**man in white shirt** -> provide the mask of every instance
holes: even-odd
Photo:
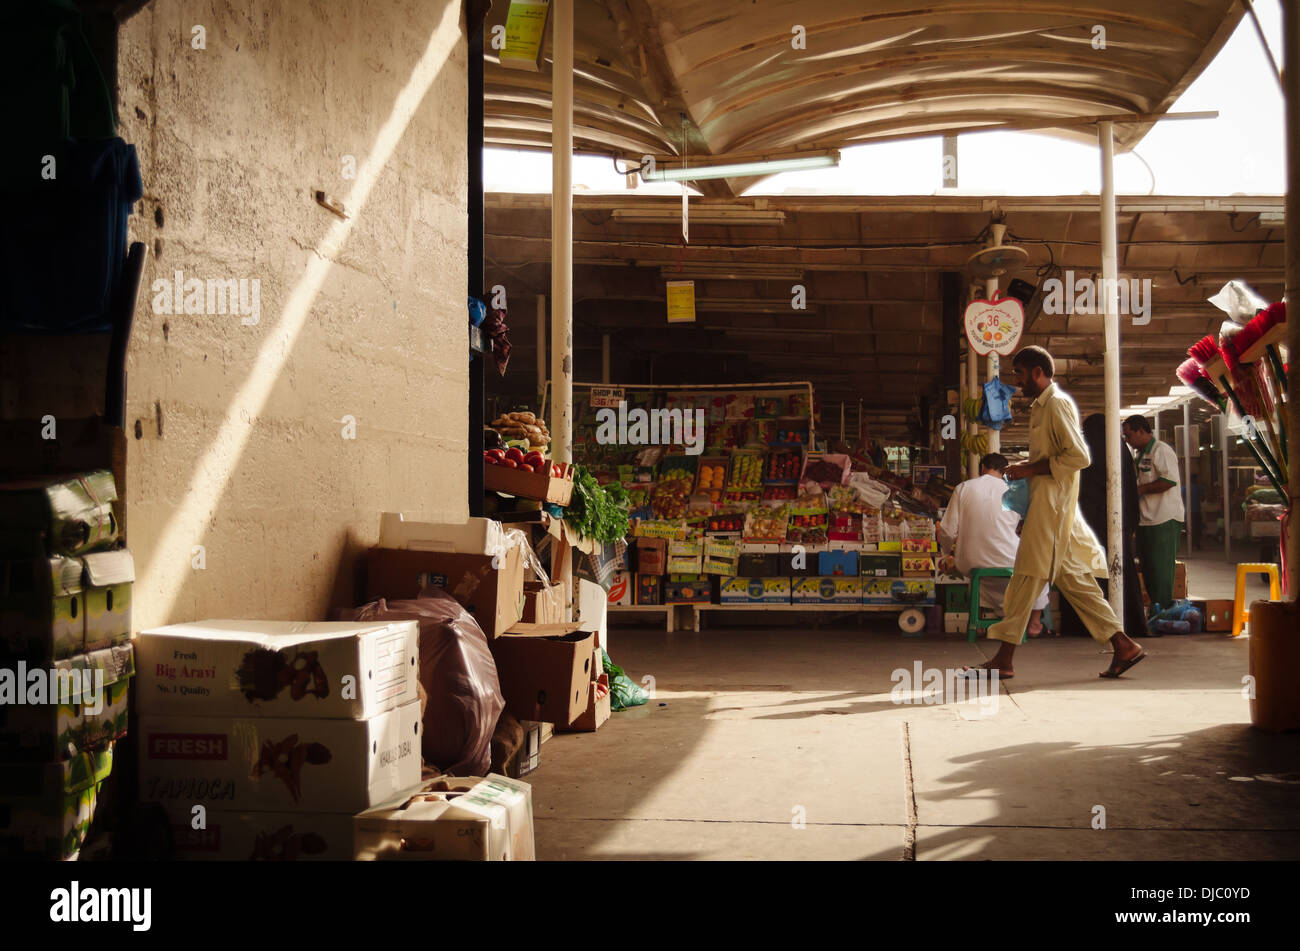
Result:
[[[1177,491],[1180,479],[1177,455],[1174,448],[1154,437],[1149,421],[1143,415],[1133,415],[1123,421],[1122,434],[1127,444],[1135,450],[1140,517],[1136,535],[1140,567],[1147,594],[1154,606],[1169,607],[1173,601],[1176,555],[1185,515],[1181,492]]]
[[[1000,453],[988,453],[980,461],[981,475],[977,478],[963,482],[955,488],[940,525],[942,534],[955,542],[954,562],[957,570],[967,576],[975,568],[1013,568],[1019,544],[1018,531],[1019,515],[1002,507],[1002,497],[1007,487],[1002,475],[1009,462]],[[1002,615],[1008,579],[983,579],[980,588],[980,607]],[[1041,616],[1048,603],[1048,585],[1044,587],[1031,612],[1028,633],[1033,638],[1042,632]]]

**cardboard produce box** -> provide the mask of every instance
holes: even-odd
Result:
[[[773,553],[769,554],[743,553],[739,556],[736,576],[750,578],[774,577],[783,574],[780,570],[780,560],[777,554]]]
[[[95,650],[128,641],[132,633],[131,622],[132,590],[135,574],[133,557],[128,549],[117,549],[110,551],[91,553],[83,556],[85,593],[85,623],[84,642],[85,650]]]
[[[594,732],[609,719],[612,709],[609,687],[609,678],[604,669],[602,648],[598,645],[594,645],[593,656],[586,708],[567,726],[556,726],[557,732]]]
[[[902,605],[926,605],[936,603],[936,589],[934,580],[904,578],[906,579],[892,579],[890,583],[890,591],[892,599],[895,603]]]
[[[349,861],[354,858],[353,837],[353,815],[340,813],[272,812],[237,811],[206,807],[202,820],[203,828],[196,829],[192,803],[171,802],[164,805],[173,836],[174,859],[182,861]]]
[[[1175,601],[1187,599],[1188,595],[1188,591],[1186,571],[1186,564],[1181,561],[1176,561],[1175,566],[1175,576],[1173,597]]]
[[[901,576],[908,578],[927,578],[933,575],[935,566],[932,558],[928,555],[919,556],[903,554],[901,558]]]
[[[5,702],[5,691],[0,687],[0,761],[32,761],[51,762],[73,758],[79,753],[100,749],[125,735],[127,730],[129,683],[135,671],[132,645],[128,643],[58,661],[52,666],[56,679],[47,685],[46,703],[37,704]],[[16,680],[20,690],[28,680],[25,664],[19,661]]]
[[[607,594],[607,603],[612,606],[632,604],[634,591],[632,575],[626,571],[616,571],[613,582]]]
[[[1192,602],[1201,612],[1203,621],[1203,629],[1207,632],[1231,632],[1233,620],[1234,601],[1230,599],[1207,599]]]
[[[543,583],[539,581],[529,581],[524,583],[524,606],[521,620],[526,623],[546,624],[563,623],[565,618],[564,586],[559,582]]]
[[[791,603],[839,603],[852,604],[861,603],[862,593],[862,579],[856,575],[849,577],[844,576],[799,578],[794,580],[791,591]]]
[[[818,572],[820,576],[855,576],[859,574],[858,555],[857,551],[849,551],[833,550],[819,552],[817,556]]]
[[[710,574],[732,576],[736,574],[739,562],[739,544],[733,539],[726,539],[713,536],[707,536],[704,543],[704,555],[702,568],[703,574]]]
[[[743,604],[791,604],[791,579],[783,577],[777,578],[731,577],[720,579],[719,603],[726,604],[736,603]]]
[[[548,637],[505,635],[490,642],[507,711],[520,720],[542,721],[562,726],[570,725],[585,709],[588,699],[588,684],[592,679],[595,633],[579,631],[571,634]]]
[[[357,622],[301,622],[245,620],[210,620],[172,625],[141,632],[136,641],[139,712],[151,715],[178,714],[277,717],[363,718],[396,708],[417,698],[418,626],[414,620]]]
[[[448,777],[426,781],[420,788],[354,817],[354,841],[358,860],[475,861],[530,861],[535,859],[531,786],[495,773],[484,777]]]
[[[637,573],[636,581],[635,603],[639,605],[649,605],[658,606],[663,604],[663,577],[658,574],[645,574]]]
[[[93,825],[102,785],[112,772],[113,750],[110,745],[101,751],[82,753],[58,763],[0,764],[0,789],[4,798],[0,802],[0,857],[10,858],[24,856],[58,860],[76,859]]]
[[[944,632],[951,634],[962,634],[966,633],[969,627],[969,612],[944,612]]]
[[[900,575],[901,569],[901,559],[898,553],[863,552],[859,556],[859,566],[861,577],[896,577]]]
[[[199,716],[142,716],[139,721],[140,800],[211,806],[238,811],[355,812],[382,802],[419,782],[421,767],[421,704],[417,700],[366,719],[307,719]]]
[[[778,555],[780,565],[778,574],[795,578],[804,577],[816,577],[820,576],[819,552],[807,551],[800,556],[792,552],[784,552]]]
[[[78,560],[57,554],[51,557],[28,558],[0,561],[0,653],[43,665],[84,651],[86,598],[83,586],[83,566]]]
[[[33,554],[32,539],[41,539],[45,553],[75,556],[112,546],[118,538],[119,524],[113,509],[117,494],[112,474],[105,469],[54,479],[32,479],[0,485],[0,551],[17,556]]]
[[[886,578],[867,577],[862,579],[862,603],[874,605],[891,605],[895,604],[893,593],[893,582],[898,579]]]
[[[663,538],[638,538],[635,542],[635,562],[637,574],[654,575],[661,575],[667,573],[667,540]]]
[[[524,607],[524,563],[519,547],[507,547],[504,554],[490,555],[376,548],[369,549],[367,561],[367,598],[397,600],[417,598],[425,585],[441,587],[465,607],[489,638],[497,637],[521,620]]]
[[[670,580],[663,585],[663,604],[674,604],[710,603],[712,599],[712,583],[708,580]]]

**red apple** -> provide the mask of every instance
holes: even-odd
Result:
[[[516,465],[524,461],[524,454],[518,447],[512,447],[506,451],[505,458],[514,461]]]

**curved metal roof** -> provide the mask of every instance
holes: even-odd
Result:
[[[1086,0],[1082,3],[1029,0],[938,0],[923,6],[901,0],[725,0],[721,5],[679,0],[575,0],[575,150],[632,156],[651,153],[695,155],[842,147],[896,138],[1027,125],[1063,137],[1095,142],[1093,130],[1070,121],[1098,115],[1162,115],[1217,53],[1245,12],[1237,0]],[[485,73],[485,140],[490,146],[550,148],[550,30],[542,72],[534,73],[502,68],[489,48]],[[1116,124],[1116,149],[1132,148],[1150,127],[1150,121]],[[739,193],[751,180],[707,184],[707,194]],[[487,17],[488,28],[505,22],[508,3],[497,3]]]

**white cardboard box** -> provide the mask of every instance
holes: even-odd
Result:
[[[491,518],[472,517],[462,524],[455,524],[407,521],[401,513],[381,513],[379,548],[493,555],[505,549],[505,534],[501,523]]]
[[[139,722],[140,800],[240,811],[338,812],[352,814],[384,801],[419,783],[421,768],[420,705],[418,700],[364,720],[206,717],[186,716],[141,717]]]
[[[409,794],[355,816],[353,836],[358,860],[484,861],[530,861],[535,859],[531,785],[493,773],[484,778],[471,777],[430,780]],[[447,791],[434,791],[439,784],[452,787]]]
[[[210,620],[166,626],[139,633],[136,642],[138,711],[147,715],[181,714],[273,717],[366,718],[417,699],[418,661],[418,626],[414,620],[334,623],[245,620]]]
[[[345,814],[333,813],[242,812],[207,808],[201,816],[195,816],[192,803],[172,802],[165,807],[173,834],[174,858],[181,861],[297,861],[324,860],[349,861],[353,859],[353,816]]]

